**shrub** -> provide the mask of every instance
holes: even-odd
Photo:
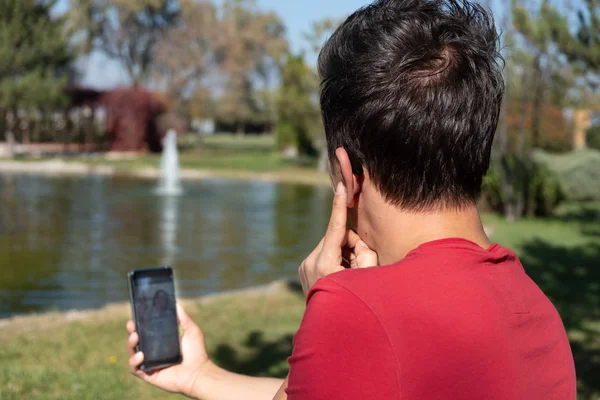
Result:
[[[590,149],[572,152],[564,155],[552,155],[538,151],[535,155],[536,163],[543,164],[559,178],[559,182],[567,200],[574,201],[600,201],[600,151]]]
[[[534,162],[532,171],[529,182],[527,195],[528,203],[527,208],[529,216],[541,215],[545,216],[552,215],[555,209],[565,197],[562,189],[558,175],[550,170],[543,164]]]
[[[564,198],[559,177],[544,164],[531,160],[527,160],[511,155],[505,159],[506,166],[510,171],[514,190],[516,195],[521,197],[520,212],[532,217],[536,216],[551,215],[555,209]],[[482,190],[482,200],[485,207],[498,212],[503,212],[507,200],[502,187],[502,160],[498,157],[493,157],[489,170],[483,181]]]
[[[590,149],[592,149],[600,151],[600,125],[597,125],[589,130],[587,134],[587,144]]]

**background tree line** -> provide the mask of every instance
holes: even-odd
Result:
[[[72,0],[66,12],[57,13],[54,0],[0,0],[0,139],[21,143],[31,141],[66,140],[65,131],[78,129],[66,109],[69,103],[63,89],[79,82],[78,60],[96,51],[116,60],[127,74],[130,83],[165,93],[173,112],[187,121],[211,119],[241,135],[249,127],[277,135],[277,149],[290,154],[313,157],[323,153],[323,133],[318,104],[318,79],[313,60],[320,47],[341,20],[327,19],[314,22],[305,36],[305,51],[295,55],[287,41],[285,24],[277,14],[262,9],[252,0]],[[595,0],[509,0],[496,5],[497,26],[502,32],[507,93],[494,148],[493,165],[486,180],[483,202],[489,207],[504,212],[509,219],[548,213],[563,199],[592,200],[600,197],[600,154],[591,150],[572,152],[579,145],[574,134],[580,110],[600,111],[600,4]],[[588,130],[587,147],[600,149],[600,127]],[[573,188],[574,182],[581,182],[582,187]]]

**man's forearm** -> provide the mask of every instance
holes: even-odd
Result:
[[[191,392],[191,397],[201,400],[272,400],[282,385],[284,381],[283,379],[268,378],[258,378],[232,373],[214,365],[203,377],[203,379],[194,382]]]

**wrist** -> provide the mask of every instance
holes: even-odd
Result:
[[[227,372],[215,364],[211,360],[207,360],[202,366],[197,369],[193,375],[192,381],[189,390],[184,393],[183,394],[191,398],[201,400],[212,400],[215,396],[210,394],[211,392],[219,381],[222,381]]]

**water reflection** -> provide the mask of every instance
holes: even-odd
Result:
[[[241,182],[221,180],[211,180],[187,184],[185,197],[160,197],[152,195],[154,182],[98,177],[61,179],[29,176],[0,176],[0,263],[3,269],[0,279],[0,317],[18,313],[46,310],[97,307],[110,302],[127,300],[126,272],[134,268],[171,264],[176,270],[179,294],[183,296],[194,296],[210,292],[264,283],[281,278],[295,277],[298,265],[320,239],[327,222],[332,193],[329,187],[282,185],[263,182]]]
[[[177,245],[176,241],[177,237],[178,215],[178,196],[165,196],[161,198],[160,233],[163,255],[161,261],[161,265],[166,266],[170,266],[174,263],[177,250]]]

